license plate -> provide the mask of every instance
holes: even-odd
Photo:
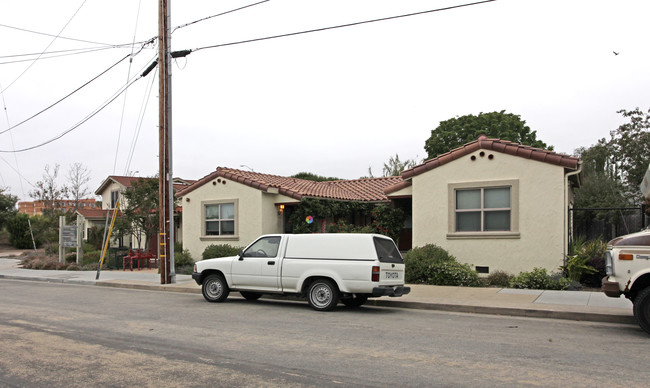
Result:
[[[398,279],[399,277],[399,273],[397,272],[387,272],[389,271],[385,272],[385,278],[388,279]]]

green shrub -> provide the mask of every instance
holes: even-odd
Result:
[[[194,260],[191,255],[189,250],[185,249],[187,250],[185,250],[181,252],[174,252],[174,264],[176,268],[181,267],[191,266],[192,268],[194,265]]]
[[[64,262],[67,263],[76,263],[77,257],[76,253],[68,253],[64,255],[65,259]]]
[[[454,257],[450,255],[447,251],[433,244],[428,244],[422,247],[417,247],[410,250],[404,254],[404,261],[406,268],[406,274],[405,281],[408,283],[416,283],[425,284],[427,283],[429,267],[434,264],[437,264],[448,261],[455,261]]]
[[[234,247],[228,244],[211,244],[203,251],[202,256],[203,259],[207,259],[221,257],[234,256],[238,254],[243,248],[238,247]]]
[[[570,280],[584,284],[589,287],[599,288],[602,284],[602,278],[606,276],[605,269],[605,255],[607,244],[605,241],[599,239],[586,241],[581,237],[571,243],[570,250],[570,254],[567,258],[565,265],[560,268]]]
[[[488,275],[484,280],[486,286],[493,287],[500,287],[504,288],[509,286],[511,280],[515,276],[505,271],[497,270]]]
[[[428,244],[422,247],[417,247],[407,252],[404,256],[404,260],[406,268],[406,274],[405,281],[408,283],[438,285],[467,286],[481,286],[482,282],[477,273],[467,264],[462,264],[457,262],[454,256],[450,255],[447,251],[433,244]]]
[[[567,290],[571,284],[568,279],[561,274],[555,274],[549,275],[546,269],[542,268],[535,268],[530,272],[523,272],[511,279],[509,285],[511,288],[526,289],[553,290]]]
[[[178,241],[174,242],[174,252],[183,252],[183,245],[181,241]]]
[[[84,252],[84,253],[81,265],[84,266],[90,264],[97,264],[99,261],[100,256],[101,258],[101,251],[100,251],[92,250],[94,251]]]

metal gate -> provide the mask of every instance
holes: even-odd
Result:
[[[636,232],[645,229],[648,224],[648,216],[645,211],[645,206],[639,207],[603,208],[573,208],[569,209],[569,240],[571,241],[581,236],[587,240],[600,239],[608,241],[618,236]]]

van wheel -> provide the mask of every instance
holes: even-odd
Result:
[[[359,307],[366,303],[366,302],[368,298],[367,296],[355,296],[357,297],[347,298],[341,299],[341,301],[345,306],[353,308]]]
[[[634,300],[633,309],[634,315],[640,327],[645,331],[650,334],[650,287],[647,287],[638,293]]]
[[[251,301],[259,299],[262,295],[261,293],[250,292],[246,291],[240,291],[240,294],[247,300],[251,300]]]
[[[205,299],[209,302],[215,303],[224,301],[228,297],[230,290],[225,280],[222,276],[217,274],[212,274],[214,275],[209,275],[203,283],[202,288],[202,293]]]
[[[330,279],[318,279],[309,287],[308,298],[309,305],[315,310],[320,311],[329,311],[335,308],[339,300],[339,291],[335,284]]]

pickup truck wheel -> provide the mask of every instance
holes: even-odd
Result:
[[[645,331],[650,334],[650,287],[647,287],[639,292],[635,298],[633,305],[633,309],[634,315],[640,327]]]
[[[341,301],[345,306],[350,307],[359,307],[366,303],[366,302],[368,298],[367,296],[358,296],[351,298],[347,298],[341,299]]]
[[[209,302],[215,303],[224,301],[228,296],[230,291],[226,281],[222,276],[217,274],[213,274],[208,276],[205,280],[202,285],[202,293],[205,299]]]
[[[247,300],[251,300],[251,301],[259,299],[262,295],[262,294],[254,292],[242,291],[240,291],[240,294]]]
[[[335,308],[339,300],[339,292],[337,287],[331,280],[325,279],[316,280],[309,288],[308,297],[309,304],[314,310],[321,311],[329,311]]]

